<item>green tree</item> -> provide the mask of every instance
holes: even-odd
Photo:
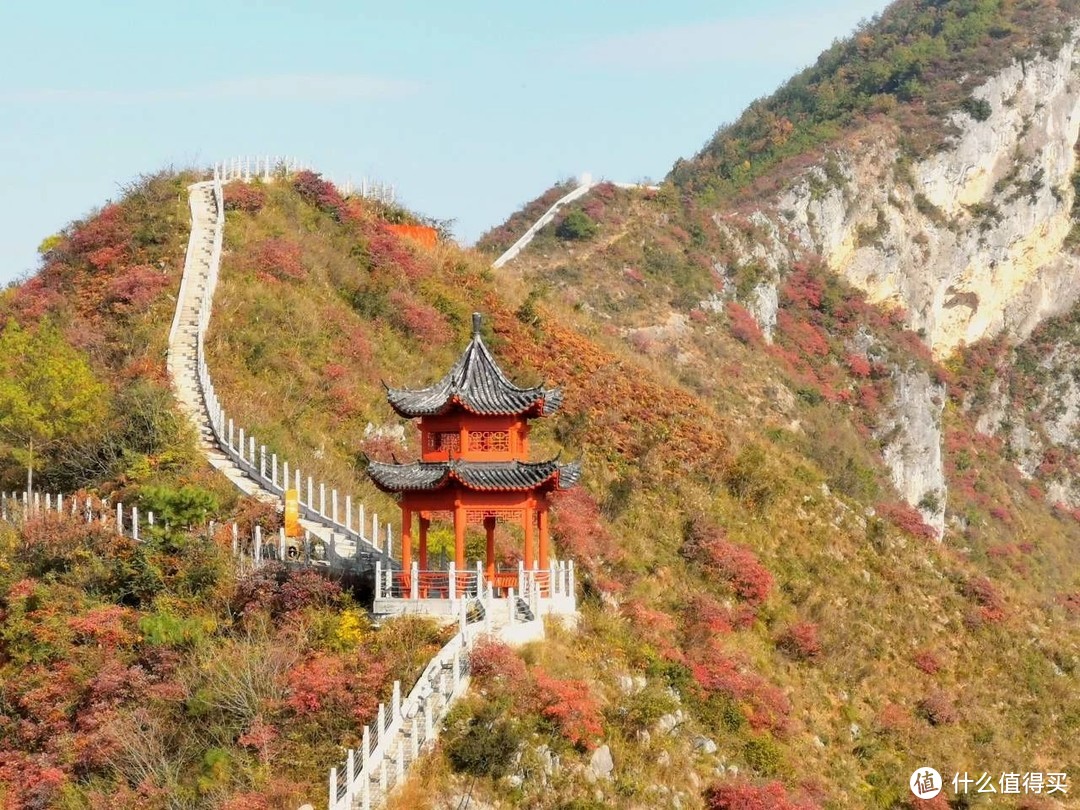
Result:
[[[23,330],[12,318],[0,336],[0,440],[14,459],[27,468],[27,489],[32,492],[34,468],[41,468],[43,459],[60,444],[78,437],[103,419],[107,411],[107,395],[105,386],[98,382],[84,357],[65,341],[53,324],[45,323],[32,330]]]
[[[599,226],[583,211],[579,209],[570,210],[556,228],[556,235],[560,238],[568,240],[583,240],[591,238],[597,233]]]

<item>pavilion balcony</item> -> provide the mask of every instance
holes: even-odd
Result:
[[[575,573],[572,561],[552,561],[546,569],[525,569],[523,562],[515,569],[486,570],[478,560],[475,567],[459,569],[452,563],[444,570],[421,570],[415,561],[408,570],[386,570],[377,565],[373,612],[378,615],[420,614],[453,617],[459,613],[461,602],[476,603],[497,617],[531,614],[537,618],[547,614],[576,614]]]

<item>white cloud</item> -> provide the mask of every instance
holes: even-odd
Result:
[[[381,99],[405,96],[419,91],[421,84],[412,81],[360,75],[307,74],[229,79],[186,87],[148,90],[51,88],[0,91],[0,102],[46,103],[89,102],[108,104],[141,104],[157,102],[196,101],[304,101],[327,102]]]
[[[834,40],[850,33],[860,20],[880,11],[885,4],[883,0],[852,0],[842,7],[823,10],[804,9],[791,14],[765,13],[709,21],[688,25],[672,26],[614,36],[587,44],[576,54],[579,59],[595,67],[649,71],[674,71],[725,63],[740,64],[807,65]]]

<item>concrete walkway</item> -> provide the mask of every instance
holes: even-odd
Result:
[[[209,287],[213,249],[218,221],[213,180],[189,185],[189,200],[192,224],[183,275],[169,341],[167,367],[175,395],[182,410],[198,433],[199,446],[209,463],[245,494],[269,503],[282,503],[279,496],[265,489],[245,473],[218,445],[210,421],[198,375],[197,350],[200,311],[205,297],[214,295]],[[321,522],[303,518],[300,525],[314,536],[329,544],[333,540],[339,555],[347,557],[355,553],[355,543]]]

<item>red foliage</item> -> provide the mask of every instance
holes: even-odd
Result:
[[[97,270],[102,271],[110,268],[119,262],[125,256],[125,250],[123,246],[119,245],[109,245],[93,251],[88,254],[87,259],[91,266]]]
[[[846,359],[847,365],[851,373],[855,376],[861,378],[866,378],[870,376],[871,370],[871,365],[867,358],[863,355],[849,354]]]
[[[303,716],[317,712],[327,707],[347,705],[349,698],[348,690],[349,682],[342,658],[319,652],[315,654],[289,672],[287,677],[288,689],[285,704],[299,716]]]
[[[108,648],[116,648],[133,644],[138,637],[134,630],[135,613],[131,609],[116,605],[107,605],[91,609],[68,619],[68,625],[76,635],[85,642]]]
[[[829,355],[830,349],[827,336],[821,329],[813,324],[803,320],[799,320],[786,310],[780,310],[777,314],[777,326],[779,331],[787,340],[789,344],[797,348],[802,352],[812,356],[825,357]]]
[[[162,271],[146,265],[136,265],[126,269],[123,273],[110,278],[105,287],[105,300],[113,305],[120,312],[142,312],[153,302],[161,291],[171,286],[169,276]]]
[[[234,181],[223,186],[224,198],[224,206],[226,210],[236,210],[251,214],[257,213],[264,206],[266,199],[265,191],[257,184]]]
[[[758,785],[740,780],[715,785],[707,789],[704,796],[707,810],[813,810],[817,805],[795,800],[789,795],[783,785],[778,780]]]
[[[421,343],[430,346],[442,346],[450,340],[450,329],[444,316],[436,308],[417,300],[407,292],[401,289],[390,292],[389,299],[394,309],[391,317],[395,324],[409,335]]]
[[[675,642],[677,626],[671,615],[651,608],[639,600],[631,600],[623,605],[621,610],[641,639],[650,644],[666,659],[672,661],[681,661],[683,657]]]
[[[942,662],[939,656],[933,650],[927,649],[921,649],[915,653],[913,660],[916,667],[921,671],[929,675],[936,675],[942,667]]]
[[[979,605],[979,616],[984,621],[995,623],[1005,619],[1005,605],[1003,597],[991,581],[986,576],[977,576],[968,580],[962,587],[963,594],[973,600]]]
[[[596,500],[581,486],[557,494],[553,502],[552,513],[552,528],[554,536],[565,553],[581,563],[589,570],[595,572],[602,562],[617,562],[624,556],[621,548],[602,521]]]
[[[734,611],[707,594],[697,594],[691,598],[684,612],[684,632],[687,650],[709,642],[713,636],[728,634],[737,627],[744,627],[753,622],[754,612],[746,606]]]
[[[875,719],[876,726],[883,732],[888,733],[902,732],[908,730],[911,725],[911,715],[904,707],[894,703],[888,703],[878,713]]]
[[[232,599],[234,612],[244,617],[265,611],[271,618],[276,620],[312,605],[325,606],[337,603],[341,597],[341,586],[311,570],[290,571],[282,565],[270,563],[245,574],[238,579]]]
[[[878,515],[900,529],[914,536],[925,539],[936,539],[937,535],[934,529],[925,523],[920,513],[914,507],[902,502],[881,503],[875,508]]]
[[[479,641],[470,654],[470,670],[472,682],[482,692],[518,693],[525,694],[522,690],[529,689],[529,678],[524,661],[513,649],[503,643],[495,641]]]
[[[84,255],[88,255],[100,249],[124,244],[129,237],[121,206],[117,204],[109,204],[95,216],[79,224],[70,235],[69,241],[72,252]]]
[[[603,733],[603,729],[600,708],[590,691],[588,683],[582,680],[561,680],[550,677],[542,669],[536,669],[535,676],[537,693],[536,698],[541,716],[553,725],[559,734],[576,746],[585,750],[593,750]]]
[[[782,300],[787,304],[801,308],[818,309],[821,304],[824,287],[822,280],[811,270],[807,267],[799,267],[788,276],[781,290]]]
[[[331,380],[339,380],[345,376],[348,372],[348,368],[342,364],[334,362],[330,362],[324,366],[322,372],[325,377]]]
[[[777,647],[789,656],[798,660],[811,661],[818,659],[821,655],[822,649],[818,634],[818,628],[815,623],[804,621],[793,624],[787,628],[777,639]]]
[[[320,175],[314,172],[306,170],[297,173],[293,180],[293,186],[303,200],[340,220],[344,218],[345,201],[333,184],[322,179]]]
[[[410,245],[391,230],[392,226],[380,222],[369,230],[367,248],[372,271],[394,279],[404,278],[411,280],[421,279],[428,271],[428,265],[421,261]]]
[[[1080,592],[1075,592],[1071,593],[1058,595],[1058,600],[1068,612],[1076,616],[1080,616]]]
[[[247,262],[248,266],[257,273],[279,280],[300,280],[306,277],[307,272],[302,263],[302,251],[300,245],[283,238],[275,237],[262,240],[251,247]]]
[[[687,535],[681,550],[683,555],[700,563],[731,586],[737,596],[752,606],[759,606],[769,595],[774,584],[774,578],[750,549],[728,541],[724,531],[697,519],[687,528]]]
[[[786,731],[791,708],[790,701],[780,688],[771,684],[761,676],[747,669],[743,663],[727,655],[715,645],[696,651],[696,661],[691,664],[691,672],[698,685],[706,691],[721,694],[739,702],[745,711],[750,726],[755,730],[767,729],[780,734]]]
[[[734,302],[728,302],[725,307],[731,333],[735,338],[748,345],[760,345],[763,341],[763,335],[756,321],[746,308]]]
[[[918,704],[921,715],[933,726],[956,723],[958,716],[954,703],[946,693],[940,690],[935,690],[922,699]]]

